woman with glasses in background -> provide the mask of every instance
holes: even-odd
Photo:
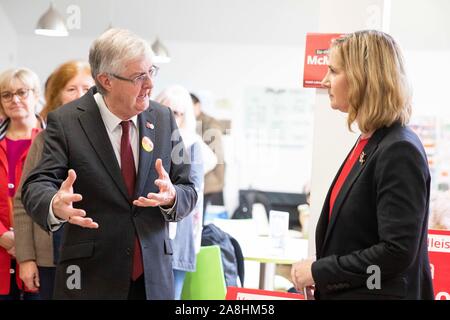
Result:
[[[21,299],[22,291],[24,300],[33,296],[29,289],[24,288],[17,274],[18,270],[15,259],[16,239],[13,216],[13,199],[22,174],[22,168],[29,149],[33,140],[44,126],[44,122],[34,113],[39,100],[40,90],[40,85],[38,77],[33,71],[25,68],[7,70],[0,75],[0,114],[4,114],[4,120],[0,125],[0,300],[12,300]]]
[[[201,243],[203,212],[204,175],[213,169],[217,163],[217,158],[213,152],[203,141],[200,136],[196,134],[196,124],[193,103],[189,93],[184,87],[178,85],[174,85],[165,89],[156,97],[155,101],[171,108],[173,113],[187,152],[187,156],[183,157],[183,161],[188,161],[191,165],[190,177],[195,186],[198,196],[197,204],[193,211],[186,217],[178,222],[169,222],[169,236],[173,241],[173,267],[175,291],[175,299],[180,301],[186,272],[194,272],[196,268],[196,255],[200,249]]]
[[[36,137],[29,151],[23,170],[23,178],[16,193],[14,201],[14,214],[16,238],[16,259],[20,266],[19,271],[20,279],[25,283],[26,287],[39,292],[36,298],[46,300],[52,298],[55,273],[55,267],[58,257],[60,239],[63,229],[62,227],[51,235],[39,227],[25,211],[21,198],[22,183],[29,173],[40,161],[44,144],[45,131]],[[42,118],[46,120],[48,113],[84,95],[94,83],[88,63],[79,61],[69,61],[58,67],[47,80],[45,92],[46,103],[40,114]]]

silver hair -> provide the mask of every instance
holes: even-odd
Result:
[[[91,46],[89,54],[89,61],[91,68],[92,76],[94,79],[99,92],[104,94],[105,90],[97,80],[97,75],[104,73],[123,73],[127,61],[143,57],[152,59],[153,55],[153,52],[150,45],[147,41],[128,30],[124,29],[111,28],[98,37]]]
[[[166,88],[156,97],[155,101],[165,105],[169,107],[182,110],[184,114],[183,117],[183,126],[182,128],[184,133],[191,134],[196,134],[196,121],[194,111],[193,103],[190,95],[188,90],[183,87],[179,85],[173,85]]]

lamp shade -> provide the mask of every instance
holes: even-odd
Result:
[[[50,8],[41,16],[37,24],[35,29],[35,33],[39,35],[52,36],[68,36],[68,31],[64,23],[63,17],[54,9],[52,4],[50,4]]]
[[[166,47],[162,44],[158,38],[157,37],[154,43],[153,43],[151,47],[155,55],[154,58],[154,62],[157,63],[166,63],[170,62],[171,59],[168,51]]]

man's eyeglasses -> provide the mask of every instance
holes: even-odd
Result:
[[[149,71],[150,72],[144,73],[143,73],[131,79],[120,76],[116,74],[110,74],[114,77],[120,80],[130,82],[134,84],[135,85],[141,85],[146,81],[152,79],[157,76],[159,69],[160,68],[156,66],[152,66]]]
[[[16,95],[18,96],[20,100],[23,100],[29,97],[29,91],[33,90],[32,89],[28,89],[20,88],[22,89],[18,89],[16,92],[12,92],[6,91],[1,93],[0,95],[1,99],[5,102],[11,102]]]

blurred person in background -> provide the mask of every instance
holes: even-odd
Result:
[[[52,233],[47,233],[26,213],[21,198],[21,192],[22,184],[28,174],[38,163],[41,159],[45,136],[45,130],[37,135],[31,146],[24,165],[22,178],[14,199],[14,212],[16,243],[16,258],[20,268],[19,276],[27,287],[38,292],[38,299],[48,300],[52,298],[55,273],[55,267],[58,257],[58,250],[63,227]],[[83,96],[94,84],[89,64],[81,61],[68,61],[57,68],[49,77],[46,83],[45,94],[46,103],[40,114],[45,121],[48,114],[59,107]]]
[[[197,203],[192,213],[184,219],[179,222],[169,224],[169,228],[170,238],[174,240],[173,257],[173,266],[175,289],[175,299],[180,300],[186,272],[194,272],[196,267],[196,255],[200,249],[201,243],[203,212],[203,205],[204,175],[211,171],[217,165],[217,158],[211,149],[203,142],[201,137],[196,132],[196,122],[193,104],[188,91],[181,86],[175,85],[167,88],[160,93],[155,100],[171,109],[174,115],[177,124],[179,128],[179,132],[185,144],[191,166],[191,180],[194,184],[198,195]]]
[[[197,133],[201,136],[203,140],[214,152],[217,158],[217,165],[209,172],[205,175],[204,202],[203,206],[204,210],[205,215],[209,204],[216,205],[224,205],[224,198],[223,194],[225,174],[225,170],[224,153],[222,137],[222,129],[218,121],[214,118],[208,115],[202,111],[201,101],[199,99],[195,94],[191,93],[191,97],[194,107],[194,111],[197,122]]]

